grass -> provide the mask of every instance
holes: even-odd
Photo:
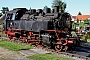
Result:
[[[0,46],[13,51],[26,50],[33,48],[31,45],[22,44],[14,42],[4,40],[0,40]]]
[[[39,54],[35,55],[26,57],[33,60],[72,60],[70,58],[62,57],[58,57],[54,55],[50,54]]]

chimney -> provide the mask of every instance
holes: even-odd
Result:
[[[59,6],[54,6],[54,13],[59,13]]]

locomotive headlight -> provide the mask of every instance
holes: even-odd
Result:
[[[12,25],[12,22],[9,24]]]

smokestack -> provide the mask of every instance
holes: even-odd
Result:
[[[58,13],[59,11],[59,6],[54,6],[54,13]]]

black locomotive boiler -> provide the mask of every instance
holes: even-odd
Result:
[[[73,37],[71,35],[72,28],[71,15],[68,13],[59,13],[59,6],[55,6],[54,9],[51,10],[50,8],[45,8],[44,10],[40,9],[36,9],[38,10],[34,9],[28,10],[25,8],[17,8],[10,11],[5,14],[6,18],[5,16],[5,20],[3,20],[3,33],[6,33],[8,35],[9,39],[20,42],[29,43],[38,45],[38,44],[50,46],[52,48],[58,51],[60,51],[65,50],[65,51],[69,48],[76,48],[74,47],[78,46],[79,42],[79,38]]]

